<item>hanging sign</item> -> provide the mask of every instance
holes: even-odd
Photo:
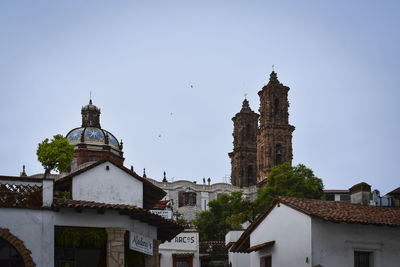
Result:
[[[140,252],[145,253],[143,254],[153,255],[153,241],[152,239],[139,234],[134,232],[130,232],[130,249]]]
[[[170,210],[150,210],[151,213],[156,214],[165,218],[166,219],[172,219],[172,211]]]

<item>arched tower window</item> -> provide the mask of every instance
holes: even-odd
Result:
[[[246,135],[247,137],[251,136],[251,128],[250,124],[247,124],[246,127]]]
[[[282,148],[281,144],[276,144],[276,151],[275,160],[275,164],[278,165],[282,163]]]
[[[277,97],[274,102],[274,111],[275,115],[278,114],[279,110],[279,100]]]
[[[247,169],[247,175],[248,183],[249,187],[251,185],[253,185],[253,177],[254,179],[253,175],[254,177],[253,172],[253,166],[249,165]]]

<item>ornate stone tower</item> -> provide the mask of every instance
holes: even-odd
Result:
[[[296,127],[290,125],[288,120],[289,114],[288,110],[289,106],[288,97],[288,92],[290,88],[280,83],[275,72],[271,71],[269,83],[258,92],[260,99],[260,106],[259,110],[260,114],[260,127],[257,133],[257,182],[259,186],[264,187],[268,174],[273,166],[286,162],[292,163],[292,133]]]
[[[228,154],[231,160],[231,183],[236,186],[243,187],[243,186],[247,187],[256,184],[257,180],[257,167],[256,163],[257,157],[257,152],[256,135],[258,127],[258,119],[259,115],[252,111],[250,107],[247,98],[243,102],[241,111],[235,115],[232,119],[234,123],[234,130],[233,135],[234,139],[233,144],[234,147],[232,152]]]

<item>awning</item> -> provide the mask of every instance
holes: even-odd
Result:
[[[268,241],[270,242],[266,242],[258,245],[253,246],[248,248],[246,252],[250,253],[251,252],[260,250],[266,248],[272,247],[274,245],[275,241]]]

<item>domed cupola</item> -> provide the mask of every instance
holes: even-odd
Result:
[[[101,129],[100,122],[100,110],[97,106],[93,105],[92,100],[90,100],[88,105],[82,107],[81,111],[82,117],[82,127],[72,129],[66,136],[70,144],[75,146],[75,157],[71,167],[72,170],[83,163],[100,160],[104,158],[110,158],[117,162],[123,164],[124,159],[122,149],[122,140],[120,144],[116,137],[107,130]]]

